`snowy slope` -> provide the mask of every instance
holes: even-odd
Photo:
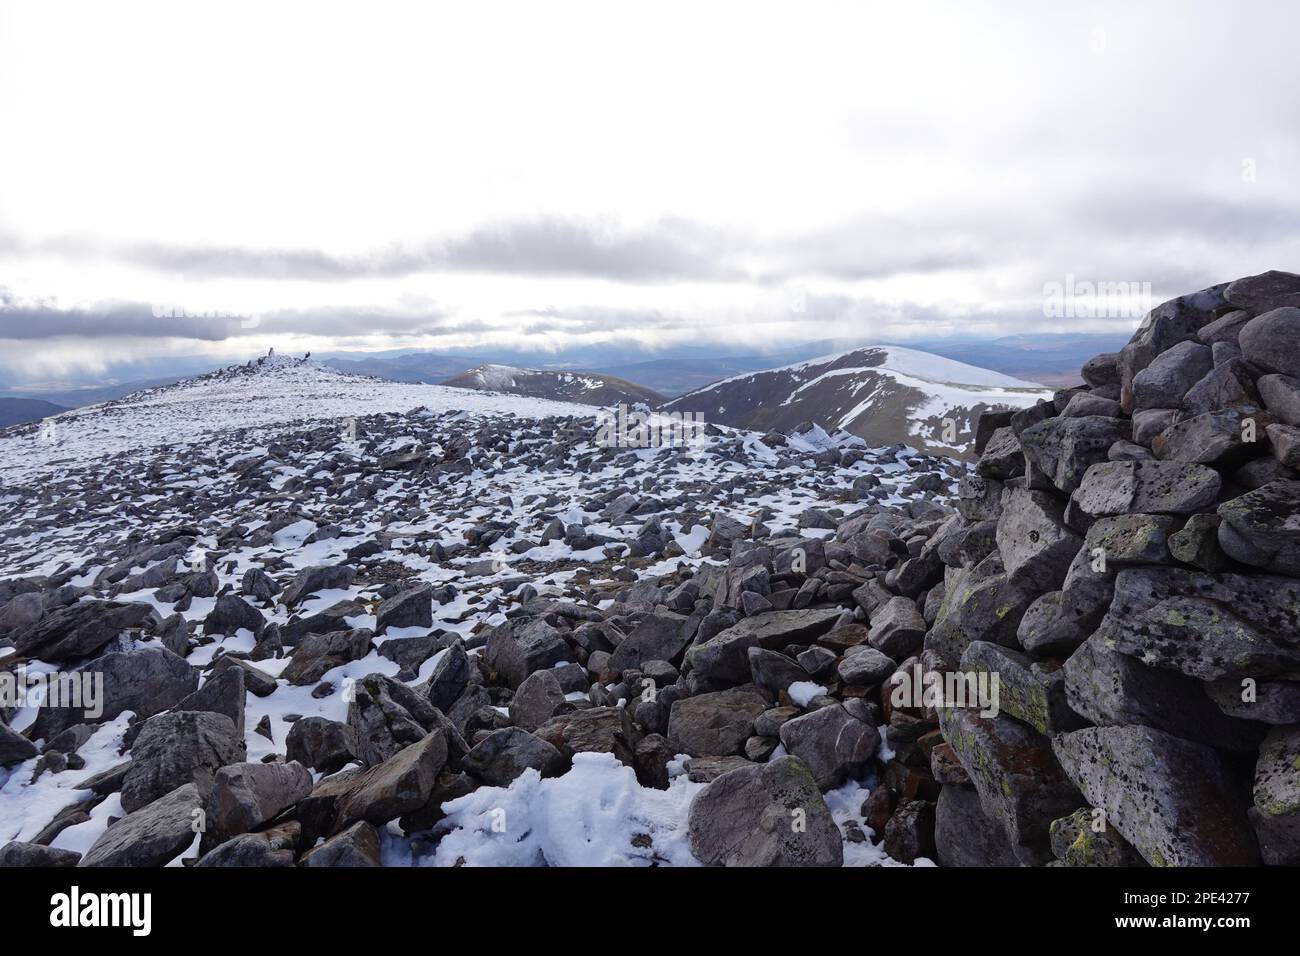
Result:
[[[858,435],[874,446],[902,441],[939,454],[967,455],[972,447],[974,422],[980,411],[991,408],[1026,407],[1052,395],[1050,388],[920,351],[892,346],[863,348],[821,357],[779,368],[734,376],[665,403],[664,410],[703,412],[707,420],[749,429],[789,429],[806,421]]]
[[[0,481],[28,478],[73,460],[100,459],[134,451],[211,439],[231,430],[261,431],[289,426],[301,427],[385,412],[404,412],[423,407],[435,411],[487,412],[535,416],[592,414],[588,406],[520,396],[490,395],[445,386],[402,383],[346,373],[312,362],[274,357],[251,366],[237,366],[171,385],[138,392],[112,402],[78,408],[33,424],[0,432]]]

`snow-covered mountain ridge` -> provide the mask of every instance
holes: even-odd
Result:
[[[750,429],[789,429],[807,420],[830,430],[841,429],[863,437],[871,446],[902,442],[936,453],[967,457],[973,448],[974,422],[984,409],[1024,408],[1051,397],[1053,391],[1033,383],[924,352],[892,346],[855,349],[773,369],[734,376],[666,402],[664,409],[702,412],[709,421]]]

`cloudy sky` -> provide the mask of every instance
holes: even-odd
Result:
[[[763,344],[832,337],[859,340],[1130,328],[1133,312],[1089,320],[1044,318],[1044,288],[1069,281],[1149,283],[1155,300],[1265,268],[1300,268],[1300,76],[1295,64],[1300,5],[1289,2],[1013,2],[390,4],[0,2],[0,370],[45,381],[143,355],[244,355],[256,350],[438,348],[530,343],[542,348],[633,338],[654,346],[688,342]]]

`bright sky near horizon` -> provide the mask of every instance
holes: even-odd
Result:
[[[647,343],[880,339],[1130,328],[1133,316],[1049,322],[1042,313],[1045,284],[1079,281],[1149,283],[1155,300],[1240,275],[1300,265],[1300,70],[1294,65],[1300,6],[1279,0],[1115,2],[721,3],[56,3],[0,2],[0,367],[41,377],[143,355],[412,347],[445,348],[525,340],[546,348],[629,337]]]

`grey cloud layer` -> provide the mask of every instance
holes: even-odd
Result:
[[[24,243],[12,237],[0,238],[0,253],[48,255],[75,261],[106,259],[161,273],[204,279],[290,280],[328,282],[448,273],[478,273],[532,277],[590,278],[637,283],[708,281],[774,283],[806,277],[850,281],[887,278],[903,273],[938,273],[1041,261],[1047,274],[1056,275],[1068,259],[1074,271],[1115,272],[1121,255],[1124,275],[1186,274],[1172,246],[1187,241],[1230,244],[1284,242],[1300,237],[1300,206],[1272,200],[1118,188],[1101,182],[1081,185],[1076,193],[1043,205],[1028,197],[1019,208],[978,200],[907,218],[867,214],[805,234],[759,239],[686,219],[666,219],[637,228],[551,217],[487,225],[460,235],[412,245],[394,245],[357,255],[338,255],[319,250],[117,242],[74,236]]]

